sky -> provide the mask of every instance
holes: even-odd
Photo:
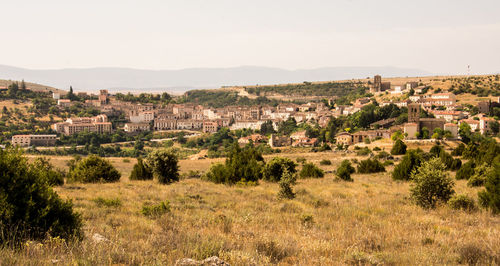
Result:
[[[465,74],[470,64],[472,73],[499,73],[500,67],[500,0],[421,0],[417,1],[395,0],[254,0],[250,1],[236,0],[79,0],[0,0],[0,32],[3,38],[0,42],[0,64],[35,69],[86,68],[99,67],[121,67],[157,70],[210,67],[261,66],[294,69],[347,66],[391,66],[416,68],[440,74]]]

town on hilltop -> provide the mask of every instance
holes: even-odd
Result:
[[[53,114],[62,113],[66,110],[73,110],[62,115],[63,121],[51,123],[49,130],[45,130],[45,134],[18,134],[12,136],[11,145],[25,147],[54,146],[61,143],[59,139],[84,133],[112,134],[118,131],[124,135],[135,136],[142,133],[180,131],[206,133],[215,133],[224,128],[234,131],[246,131],[243,135],[239,134],[238,143],[243,144],[252,143],[266,143],[272,148],[289,146],[314,148],[323,145],[335,144],[340,149],[346,148],[354,144],[389,138],[395,134],[400,134],[408,141],[424,141],[428,139],[445,139],[452,140],[461,138],[460,132],[466,131],[497,135],[499,130],[497,118],[500,105],[500,96],[479,101],[474,105],[457,102],[456,91],[430,90],[430,86],[418,81],[409,79],[403,83],[392,84],[378,75],[365,83],[351,83],[353,87],[366,89],[363,94],[351,94],[341,97],[334,95],[323,95],[300,101],[269,101],[240,104],[227,103],[223,106],[199,103],[198,97],[188,102],[182,97],[176,101],[169,94],[156,95],[142,94],[138,96],[119,94],[113,95],[102,89],[98,95],[92,95],[84,92],[63,94],[59,91],[52,92],[52,106],[44,106]],[[244,93],[246,99],[260,87],[240,89],[235,99]],[[228,96],[217,91],[212,97],[209,90],[204,97],[211,96],[216,103],[219,97]],[[312,83],[298,84],[307,90],[315,90]],[[264,87],[258,93],[266,95],[271,95],[265,91],[276,87]],[[83,110],[90,110],[94,115],[86,116]],[[5,87],[0,89],[9,94],[9,88]],[[267,98],[260,95],[257,99]],[[4,106],[4,113],[9,111]]]

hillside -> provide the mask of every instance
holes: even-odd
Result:
[[[27,88],[29,88],[35,91],[46,92],[58,92],[64,95],[67,91],[59,89],[49,86],[31,82],[25,81]],[[22,83],[21,82],[21,80],[8,80],[0,79],[0,87],[7,87],[14,82]]]

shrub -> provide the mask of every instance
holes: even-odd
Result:
[[[478,192],[479,200],[481,206],[488,208],[494,213],[500,213],[500,163],[497,158],[494,164],[493,171],[489,172],[486,178],[485,183],[485,190]]]
[[[456,171],[460,169],[462,165],[462,161],[460,159],[456,158],[452,161],[452,163],[449,169],[453,171]]]
[[[40,176],[45,180],[47,181],[49,185],[54,186],[60,186],[64,184],[64,179],[63,175],[60,171],[54,170],[53,166],[50,162],[50,159],[48,159],[43,157],[39,157],[34,160],[32,167],[34,171],[38,171]]]
[[[168,184],[174,182],[179,181],[179,172],[178,159],[176,155],[172,151],[164,149],[159,149],[149,153],[146,160],[146,164],[158,181],[162,184]]]
[[[464,264],[472,265],[476,265],[481,261],[488,257],[488,256],[485,251],[484,251],[479,247],[473,244],[467,244],[462,247],[458,249],[459,257],[458,262]]]
[[[80,215],[74,211],[71,201],[63,201],[52,189],[39,169],[35,170],[19,150],[8,148],[0,151],[0,244],[7,245],[17,245],[28,239],[40,240],[46,237],[48,232],[54,237],[60,237],[66,239],[80,239],[82,236],[82,221]]]
[[[294,253],[288,246],[283,247],[277,244],[273,241],[259,241],[255,244],[255,248],[258,253],[267,256],[271,262],[272,263],[276,264],[280,261]]]
[[[381,151],[381,148],[377,146],[373,148],[373,151]]]
[[[444,165],[445,165],[447,169],[451,170],[453,162],[454,161],[452,156],[443,149],[439,154],[439,157]]]
[[[371,152],[369,148],[368,147],[364,147],[364,148],[357,149],[356,155],[357,154],[359,156],[365,156],[370,154]]]
[[[456,174],[456,179],[459,180],[468,180],[474,173],[474,171],[475,165],[473,161],[468,161],[460,167]]]
[[[263,179],[269,181],[274,182],[278,182],[283,175],[284,171],[286,170],[292,174],[296,173],[296,168],[295,170],[296,165],[293,161],[287,158],[279,157],[274,157],[268,162],[266,164],[263,168],[263,173],[262,175]]]
[[[358,174],[359,173],[370,173],[385,172],[385,168],[382,164],[381,162],[376,159],[365,159],[367,160],[362,160],[357,167]]]
[[[153,179],[153,175],[151,171],[143,162],[142,158],[139,157],[136,164],[134,165],[133,169],[129,178],[131,180],[151,180]]]
[[[481,186],[485,183],[487,176],[491,174],[493,170],[493,168],[489,166],[485,163],[484,162],[481,166],[477,167],[474,169],[474,173],[469,179],[467,183],[468,186],[472,187],[477,186]]]
[[[105,206],[106,207],[120,207],[122,204],[121,200],[118,198],[107,199],[105,198],[99,197],[92,200],[97,204],[97,206],[101,207]]]
[[[412,199],[414,200],[416,204],[424,208],[435,208],[438,202],[447,202],[454,193],[453,186],[454,184],[445,170],[445,167],[439,158],[433,158],[430,160],[425,162],[411,173],[411,178],[413,182],[410,190]]]
[[[68,178],[69,180],[87,183],[110,182],[114,182],[119,181],[121,175],[109,161],[95,155],[91,155],[86,158],[78,162],[72,170],[70,170]]]
[[[353,181],[351,177],[351,174],[355,172],[355,170],[352,166],[349,160],[343,160],[340,165],[336,172],[337,176],[341,179],[347,181]]]
[[[217,164],[213,165],[204,177],[205,180],[211,181],[216,183],[235,184],[244,179],[247,182],[256,183],[262,178],[263,158],[261,153],[256,150],[252,143],[241,149],[236,142],[228,155],[225,164]]]
[[[325,159],[324,159],[320,161],[320,165],[331,165],[332,164],[331,160]]]
[[[462,143],[461,143],[452,151],[451,155],[454,156],[462,156],[462,154],[465,149],[465,145]]]
[[[397,165],[396,165],[392,174],[392,178],[395,180],[409,180],[411,176],[412,171],[417,168],[421,164],[422,160],[422,158],[420,154],[417,150],[409,150],[403,157],[401,162]]]
[[[220,163],[214,163],[216,164],[212,164],[208,172],[201,178],[215,183],[231,183],[229,179],[229,173],[226,168],[224,164]]]
[[[304,157],[297,157],[296,159],[297,163],[301,163],[302,164],[306,162],[306,158]]]
[[[453,209],[458,210],[470,211],[469,212],[476,210],[477,208],[474,200],[466,195],[460,194],[462,195],[456,195],[451,198],[448,202],[449,206]]]
[[[170,212],[170,206],[169,201],[165,201],[155,205],[146,205],[148,204],[143,205],[142,209],[141,211],[143,215],[153,218],[159,217],[168,212]]]
[[[442,151],[444,151],[443,147],[439,145],[435,145],[430,149],[430,153],[435,156],[439,156]]]
[[[312,163],[305,163],[302,168],[300,172],[300,177],[303,178],[310,178],[308,177],[315,178],[321,178],[325,175],[324,174],[323,170],[319,168],[315,165]]]
[[[290,199],[294,199],[295,195],[292,189],[292,185],[294,185],[296,181],[296,177],[295,174],[289,171],[288,168],[284,168],[282,175],[279,182],[280,189],[278,193],[278,198]]]
[[[401,155],[405,154],[407,149],[407,145],[400,139],[397,139],[394,144],[391,150],[391,154],[394,155]]]
[[[388,153],[384,151],[382,151],[378,153],[375,157],[375,158],[383,160],[392,159],[393,157]]]

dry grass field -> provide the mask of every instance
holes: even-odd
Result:
[[[331,173],[320,179],[299,180],[294,189],[297,195],[294,200],[281,200],[277,198],[278,184],[263,182],[254,187],[217,185],[197,179],[185,179],[170,185],[161,185],[153,181],[129,181],[128,177],[135,159],[111,158],[111,162],[122,172],[122,181],[112,184],[87,184],[71,183],[55,189],[62,197],[72,199],[77,210],[81,213],[85,223],[85,239],[78,243],[67,243],[53,238],[41,243],[28,243],[23,251],[0,250],[0,262],[5,265],[26,264],[80,264],[87,265],[122,264],[173,265],[178,259],[187,257],[201,259],[215,255],[233,265],[316,265],[363,264],[410,265],[467,264],[468,259],[479,258],[480,264],[500,264],[500,218],[482,210],[471,213],[453,210],[444,205],[434,210],[424,210],[412,204],[409,198],[409,183],[393,181],[390,176],[391,166],[386,173],[367,175],[353,174],[354,182],[337,181]],[[292,158],[303,157],[317,164],[322,159],[332,159],[332,166],[320,166],[327,171],[333,171],[343,158],[353,158],[352,152],[346,155],[331,152],[283,154],[279,155]],[[171,211],[157,218],[146,217],[140,212],[144,204],[156,204],[166,200],[170,202]],[[224,160],[201,159],[180,161],[182,173],[192,170],[206,171],[212,162]],[[477,199],[477,189],[467,187],[465,181],[457,181],[454,190]],[[69,157],[52,157],[52,162],[63,169]],[[110,241],[95,242],[92,236],[97,233]],[[112,200],[113,204],[98,204],[96,198]]]

